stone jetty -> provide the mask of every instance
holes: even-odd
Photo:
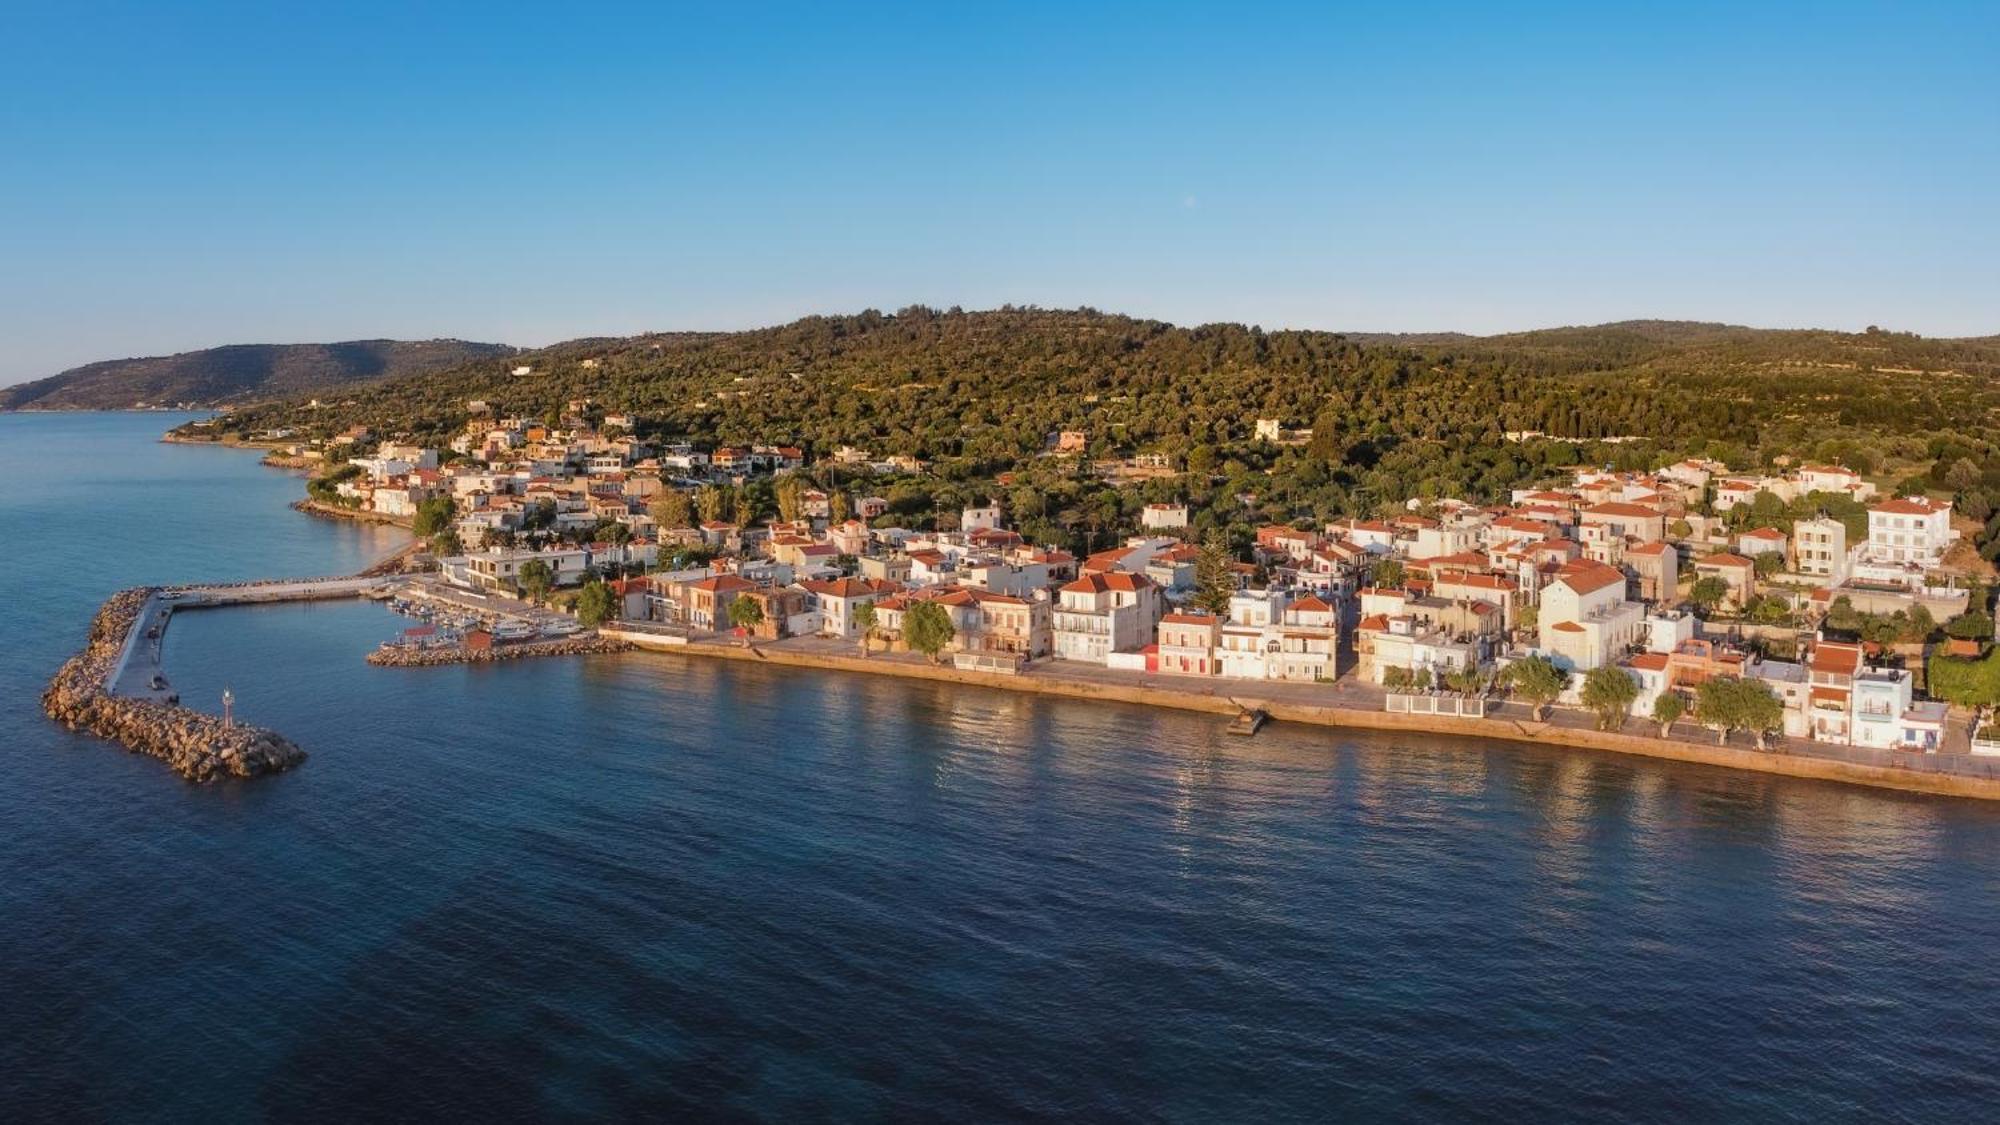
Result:
[[[628,641],[600,636],[591,636],[500,645],[486,648],[471,648],[464,645],[432,648],[400,647],[379,648],[365,658],[372,665],[391,667],[420,667],[489,662],[530,657],[619,653],[633,650],[635,646]]]
[[[226,727],[221,719],[172,703],[115,696],[106,691],[106,683],[156,588],[135,588],[113,595],[100,609],[92,624],[85,649],[64,664],[43,694],[42,704],[49,717],[71,728],[84,730],[161,760],[190,781],[207,782],[226,777],[252,777],[284,770],[301,763],[307,755],[298,746],[270,730],[242,725]]]

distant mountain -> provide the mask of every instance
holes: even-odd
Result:
[[[308,394],[358,383],[443,370],[478,360],[514,354],[515,349],[505,345],[441,339],[420,341],[370,340],[323,344],[261,344],[225,346],[167,356],[111,360],[77,367],[47,378],[0,389],[0,410],[121,409],[156,407],[209,407]]]

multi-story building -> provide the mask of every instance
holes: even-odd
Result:
[[[1938,566],[1947,548],[1958,536],[1950,524],[1952,504],[1921,497],[1894,497],[1869,508],[1868,561],[1928,568]]]
[[[1144,574],[1113,571],[1088,574],[1059,588],[1053,614],[1054,654],[1057,658],[1103,664],[1112,652],[1135,652],[1153,640],[1163,604],[1158,586]]]
[[[1338,611],[1333,605],[1316,596],[1309,595],[1289,604],[1284,608],[1280,625],[1275,630],[1275,648],[1268,652],[1267,672],[1270,679],[1292,681],[1321,681],[1334,679],[1336,671],[1338,636]]]
[[[1205,613],[1168,613],[1162,617],[1158,629],[1157,670],[1164,673],[1209,676],[1217,673],[1215,651],[1220,639],[1221,618]]]
[[[1816,741],[1851,742],[1851,717],[1854,682],[1863,670],[1863,650],[1859,644],[1822,641],[1814,645],[1807,665],[1810,677],[1810,734]]]
[[[1848,566],[1847,534],[1845,524],[1828,516],[1795,521],[1793,525],[1793,540],[1794,568],[1799,574],[1826,580],[1826,585],[1835,585],[1846,578]]]
[[[1620,569],[1593,560],[1577,559],[1563,565],[1542,591],[1539,615],[1539,646],[1557,660],[1583,672],[1615,661],[1619,654],[1641,640],[1644,611],[1639,604],[1625,599],[1626,577]]]

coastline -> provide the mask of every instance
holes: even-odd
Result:
[[[412,529],[414,521],[410,518],[385,515],[373,512],[367,512],[324,504],[309,498],[303,498],[288,505],[295,511],[323,518],[384,525]]]
[[[887,656],[866,657],[784,648],[782,642],[748,648],[725,642],[703,641],[608,625],[592,643],[558,642],[506,655],[423,654],[422,658],[370,659],[370,663],[407,667],[484,661],[519,656],[643,651],[956,684],[1069,699],[1149,706],[1231,717],[1247,705],[1261,708],[1277,721],[1332,728],[1386,732],[1411,732],[1468,739],[1551,746],[1938,796],[2000,801],[2000,778],[1935,772],[1560,725],[1547,721],[1393,713],[1384,710],[1258,697],[1264,685],[1256,680],[1207,684],[1208,690],[1181,690],[1141,680],[1093,681],[1032,670],[1016,675],[972,671]],[[88,722],[99,699],[111,710],[162,707],[163,703],[116,698],[98,684],[94,700],[65,680],[73,666],[92,658],[108,614],[135,591],[122,591],[106,602],[93,623],[91,646],[67,663],[43,696],[49,716],[152,754],[134,741],[130,724],[106,723],[102,731]],[[325,518],[408,527],[410,520],[330,506],[303,497],[289,505],[296,511]],[[372,578],[394,569],[422,544],[413,542],[361,573]],[[132,605],[106,668],[129,638],[151,590]],[[167,435],[160,440],[251,449],[252,443],[190,440]],[[296,757],[272,768],[282,770],[305,755],[273,732],[257,732],[289,747]],[[220,726],[215,718],[176,707],[193,718]],[[1241,699],[1214,692],[1221,685]]]
[[[1233,684],[1244,704],[1263,708],[1278,722],[1377,732],[1406,732],[1604,752],[1701,766],[1834,782],[1936,796],[2000,801],[2000,780],[1879,766],[1624,733],[1575,728],[1528,720],[1404,714],[1334,705],[1315,705],[1256,698],[1257,682]],[[1142,683],[1108,684],[1044,676],[975,672],[893,659],[788,651],[778,647],[749,648],[723,643],[673,643],[656,635],[606,626],[604,634],[628,640],[641,651],[958,684],[1071,699],[1123,703],[1233,717],[1240,705],[1223,696],[1174,690]]]

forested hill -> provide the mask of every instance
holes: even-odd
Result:
[[[1932,339],[1897,333],[1850,334],[1641,321],[1483,337],[1389,339],[1221,324],[1187,328],[1088,311],[941,312],[922,309],[805,319],[781,326],[735,333],[683,333],[581,341],[466,363],[444,372],[388,380],[361,397],[307,413],[294,401],[242,412],[243,426],[278,417],[327,429],[364,421],[379,429],[441,436],[465,420],[467,400],[484,399],[498,411],[543,416],[585,396],[609,410],[638,413],[668,433],[724,442],[785,439],[823,452],[845,442],[929,457],[1008,461],[1034,450],[1055,429],[1083,429],[1103,451],[1158,449],[1184,456],[1193,446],[1247,439],[1258,416],[1356,441],[1367,439],[1488,441],[1508,431],[1537,430],[1572,440],[1637,434],[1670,443],[1717,441],[1755,446],[1833,427],[1878,427],[1886,433],[1987,426],[2000,410],[2000,338]]]
[[[368,340],[326,344],[266,345],[233,345],[165,356],[104,361],[74,368],[46,378],[0,390],[0,409],[119,409],[164,406],[212,406],[320,392],[363,381],[438,371],[488,357],[511,355],[515,349],[501,345],[442,339],[422,341]]]
[[[574,342],[384,383],[313,409],[298,401],[242,409],[225,425],[242,433],[282,425],[323,436],[354,424],[442,443],[469,419],[468,401],[481,400],[498,413],[554,418],[575,398],[638,416],[647,435],[712,443],[796,443],[818,459],[844,444],[929,459],[943,477],[972,483],[1033,464],[1052,432],[1082,430],[1092,458],[1160,451],[1224,489],[1287,488],[1301,511],[1354,510],[1423,494],[1489,497],[1568,458],[1642,460],[1701,451],[1749,468],[1761,457],[1810,455],[1903,469],[1946,456],[1996,466],[1989,437],[2000,418],[2000,338],[1941,340],[1891,332],[1843,333],[1642,322],[1481,337],[1386,339],[1216,324],[1189,328],[1095,312],[1010,308],[981,312],[910,310],[822,317],[746,332],[668,334]],[[1274,448],[1252,440],[1257,418],[1315,430],[1311,444]]]

